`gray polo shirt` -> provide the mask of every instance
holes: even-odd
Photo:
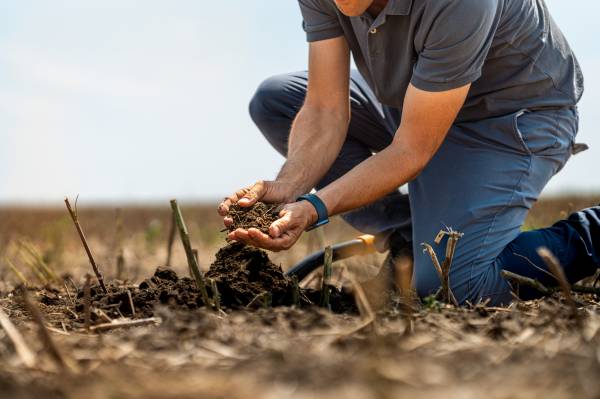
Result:
[[[357,17],[345,17],[337,8],[333,0],[298,0],[304,20],[303,26],[309,42],[344,36],[349,44],[357,67],[382,103],[395,108],[402,109],[405,92],[409,84],[426,91],[445,91],[472,83],[468,98],[456,122],[479,120],[507,114],[523,109],[574,106],[583,93],[583,77],[576,59],[561,31],[551,17],[543,0],[389,0],[384,10],[374,19],[367,13]]]

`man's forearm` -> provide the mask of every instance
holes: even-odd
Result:
[[[400,148],[396,146],[391,146],[364,161],[342,177],[321,190],[316,194],[323,200],[331,216],[355,209],[373,202],[415,178],[420,172],[424,164],[424,160],[415,158],[409,150]]]
[[[290,184],[294,191],[291,200],[301,194],[309,191],[322,179],[338,156],[346,136],[349,120],[349,109],[328,109],[315,106],[305,105],[300,111],[293,124],[288,145],[288,152],[287,159],[276,180]]]
[[[327,206],[330,214],[339,214],[371,203],[417,177],[434,155],[444,140],[470,89],[470,85],[444,92],[425,92],[410,85],[407,91],[400,126],[391,145],[384,150],[364,161],[341,178],[321,190],[318,194]]]

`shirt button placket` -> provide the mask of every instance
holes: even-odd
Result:
[[[374,42],[375,41],[375,37],[371,37],[377,33],[377,28],[371,28],[369,31],[370,34],[368,38],[369,48],[369,52],[371,59],[372,59],[376,58],[379,54],[378,47]]]

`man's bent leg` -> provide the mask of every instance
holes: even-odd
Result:
[[[548,181],[568,160],[577,127],[576,110],[560,109],[516,114],[453,126],[442,146],[422,173],[410,186],[410,193],[413,219],[415,262],[415,284],[419,294],[425,296],[435,292],[441,284],[430,258],[425,254],[418,254],[418,244],[425,242],[432,243],[438,232],[449,226],[463,233],[464,237],[459,241],[450,275],[450,283],[456,297],[462,304],[467,300],[474,302],[488,298],[495,304],[510,302],[510,285],[500,275],[500,255],[507,246],[520,235],[520,229],[528,211]],[[439,258],[444,259],[446,239],[440,245],[434,246]]]
[[[337,159],[317,188],[321,188],[337,179],[376,152],[388,146],[392,141],[396,123],[376,100],[374,95],[364,80],[356,71],[352,71],[350,85],[351,119],[347,138]],[[269,142],[281,155],[286,156],[288,138],[292,123],[303,104],[307,88],[307,72],[297,72],[272,77],[264,81],[259,87],[250,104],[250,113],[253,120]],[[387,237],[391,231],[399,230],[402,236],[409,241],[411,236],[410,208],[407,196],[395,191],[382,199],[368,206],[343,215],[344,219],[354,227],[363,232]]]
[[[600,265],[600,205],[574,213],[567,219],[559,221],[549,228],[523,232],[505,248],[496,261],[494,273],[505,270],[527,277],[535,279],[548,286],[557,286],[557,282],[537,252],[539,247],[546,247],[555,255],[563,268],[567,279],[570,283],[574,283],[594,274]],[[505,287],[504,283],[496,278],[491,277],[486,280],[483,292],[494,292],[499,291]],[[531,299],[541,296],[538,291],[530,287],[520,286],[518,290],[521,299]]]

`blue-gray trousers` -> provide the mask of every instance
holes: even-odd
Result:
[[[545,283],[554,284],[535,250],[541,246],[549,247],[560,259],[570,281],[577,281],[594,273],[600,261],[600,208],[591,208],[573,215],[567,220],[559,222],[551,228],[522,233],[521,227],[529,210],[550,178],[560,170],[570,157],[578,127],[578,117],[575,107],[531,111],[525,110],[502,116],[468,123],[456,123],[450,130],[442,146],[419,176],[409,184],[407,195],[397,191],[372,204],[343,215],[345,220],[360,231],[376,235],[382,243],[394,231],[400,231],[407,240],[412,241],[415,260],[414,284],[420,297],[432,294],[440,287],[440,281],[429,256],[422,252],[421,243],[432,243],[440,260],[445,258],[445,240],[436,246],[433,242],[439,232],[449,227],[464,234],[457,247],[450,276],[452,290],[459,302],[489,300],[491,304],[507,304],[512,298],[510,285],[499,275],[502,269],[538,279]],[[336,161],[317,188],[325,186],[391,143],[399,122],[399,112],[381,105],[358,72],[353,71],[351,77],[351,121],[346,140]],[[261,84],[250,104],[250,115],[265,137],[278,152],[285,156],[291,124],[303,103],[307,86],[306,71],[271,77]],[[521,289],[521,297],[533,297],[536,293]]]

